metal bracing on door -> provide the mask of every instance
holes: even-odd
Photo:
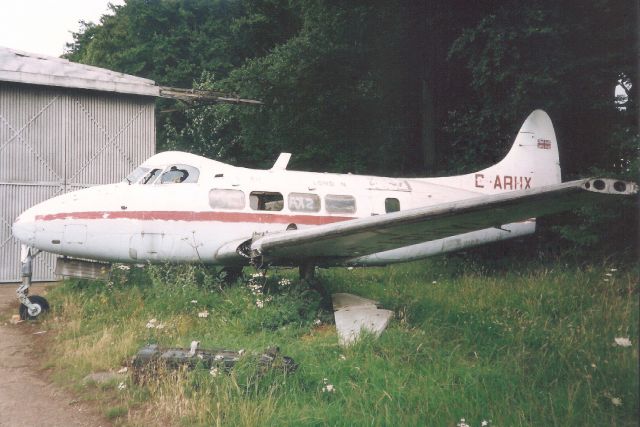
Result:
[[[62,193],[94,185],[119,181],[140,163],[155,152],[154,98],[152,97],[0,82],[0,282],[20,281],[19,245],[11,236],[11,224],[20,213],[31,206]],[[34,268],[34,280],[54,280],[54,257],[44,254],[36,258]]]

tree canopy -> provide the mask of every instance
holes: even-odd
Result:
[[[559,139],[564,179],[600,171],[623,177],[637,178],[640,141],[637,119],[637,2],[630,0],[536,1],[433,1],[240,0],[127,0],[123,6],[111,6],[112,14],[103,16],[99,23],[84,23],[68,48],[68,59],[153,79],[162,85],[220,90],[263,101],[263,106],[212,105],[159,114],[158,149],[176,148],[246,166],[269,167],[281,151],[293,152],[292,167],[307,170],[400,175],[446,174],[470,171],[497,161],[506,153],[523,119],[535,108],[545,109],[552,118]],[[160,102],[159,111],[167,108],[167,100]],[[626,92],[616,99],[615,90]]]

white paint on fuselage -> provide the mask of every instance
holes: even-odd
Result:
[[[314,226],[298,220],[302,217],[309,219],[320,218],[326,220],[364,217],[385,213],[385,198],[398,198],[402,210],[471,198],[483,194],[471,188],[454,188],[441,179],[407,179],[281,170],[258,170],[236,167],[194,155],[178,152],[165,152],[152,157],[140,166],[151,168],[177,164],[192,165],[200,170],[199,181],[195,183],[161,184],[130,184],[126,182],[89,188],[59,196],[39,204],[24,212],[14,223],[14,235],[25,244],[56,254],[86,258],[127,262],[196,262],[217,263],[216,252],[225,243],[250,237],[256,233],[283,231],[292,222],[299,228]],[[243,210],[213,210],[208,203],[210,189],[235,189],[244,191],[246,202]],[[282,211],[259,211],[251,209],[247,200],[252,191],[280,192],[285,201]],[[316,193],[322,200],[321,210],[316,213],[291,212],[286,204],[288,193]],[[327,194],[354,196],[358,207],[354,215],[326,213],[323,199]],[[372,264],[396,262],[417,257],[420,252],[405,249],[388,256],[369,256]],[[254,214],[259,216],[245,215],[232,221],[211,219],[205,216],[216,212],[223,214]],[[148,219],[155,213],[176,213],[175,218]],[[497,239],[486,234],[472,236],[474,240],[491,241]],[[357,264],[367,264],[365,256]],[[139,216],[148,212],[146,220]]]

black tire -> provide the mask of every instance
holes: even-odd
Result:
[[[37,295],[33,295],[28,297],[31,303],[38,304],[41,308],[41,312],[37,316],[33,316],[29,315],[27,307],[23,304],[20,305],[19,312],[21,320],[35,320],[36,318],[49,311],[50,307],[48,301],[44,297]]]

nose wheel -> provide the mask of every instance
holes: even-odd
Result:
[[[45,312],[49,311],[49,304],[47,300],[43,297],[38,295],[33,295],[28,298],[30,302],[30,307],[26,306],[25,304],[21,304],[19,310],[20,320],[34,320],[40,315]]]
[[[35,295],[29,297],[28,294],[30,286],[31,286],[33,258],[40,252],[38,251],[32,254],[32,249],[23,245],[21,257],[22,261],[22,283],[16,291],[17,297],[21,304],[20,307],[19,312],[21,320],[33,320],[49,310],[49,304],[45,298],[41,296]]]

